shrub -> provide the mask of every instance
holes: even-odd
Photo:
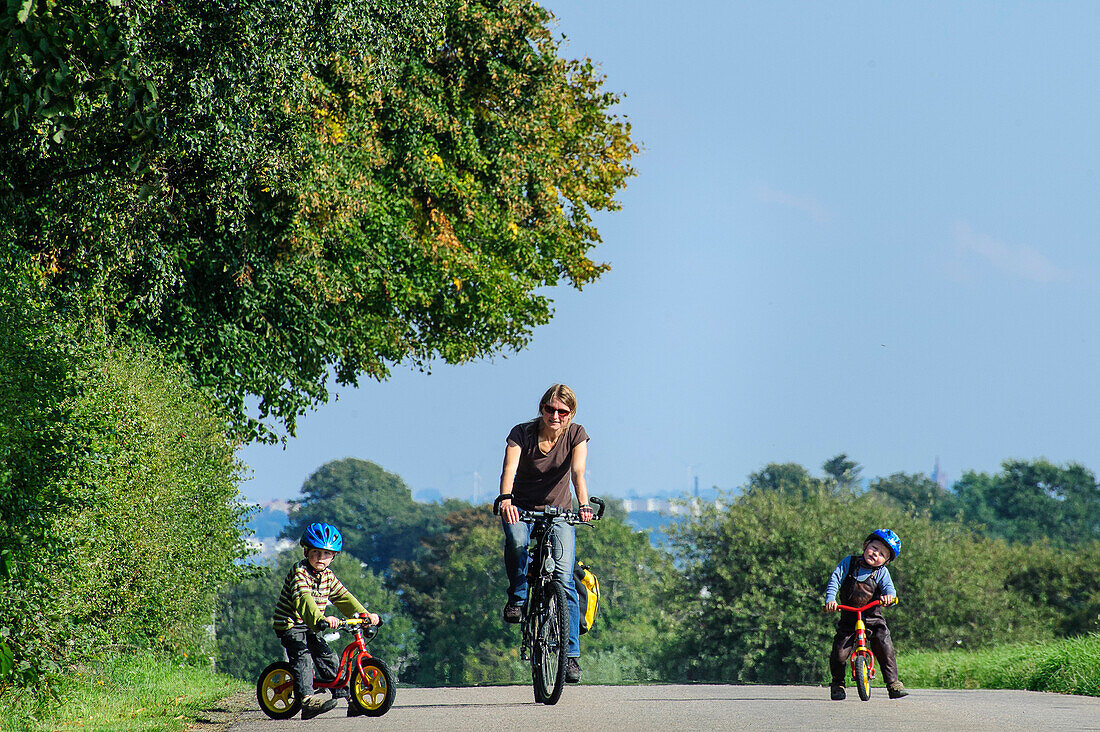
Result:
[[[105,644],[134,643],[193,651],[207,641],[216,590],[238,571],[234,563],[247,554],[242,537],[245,510],[238,501],[237,485],[240,469],[221,414],[180,369],[166,363],[151,349],[109,341],[72,303],[48,301],[30,270],[8,251],[0,253],[0,509],[0,678],[27,685],[86,650]]]

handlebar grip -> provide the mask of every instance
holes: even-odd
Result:
[[[603,500],[592,495],[589,499],[590,504],[598,505],[599,509],[595,516],[596,519],[600,519],[603,515],[605,510],[605,504]]]

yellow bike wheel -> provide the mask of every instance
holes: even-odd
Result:
[[[259,676],[257,682],[257,699],[261,710],[269,717],[273,719],[287,719],[296,715],[301,708],[301,704],[294,692],[294,674],[290,665],[284,662],[277,662],[269,665]]]
[[[354,668],[351,683],[351,703],[357,705],[365,716],[380,716],[386,713],[392,705],[396,690],[391,673],[386,665],[379,659],[372,658],[362,660],[362,676],[358,668]]]

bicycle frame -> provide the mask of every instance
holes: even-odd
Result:
[[[363,636],[364,631],[363,627],[364,621],[359,618],[344,619],[338,629],[352,629],[354,637],[343,650],[338,671],[336,678],[329,682],[322,682],[314,678],[313,686],[315,690],[344,688],[350,685],[353,655],[355,665],[361,676],[365,676],[362,664],[363,660],[373,658],[366,649],[366,640]],[[274,688],[279,694],[293,689],[293,680],[291,679]],[[366,630],[372,638],[377,631],[377,626],[368,625]]]
[[[365,676],[362,664],[363,660],[373,658],[367,650],[366,641],[363,636],[363,621],[358,618],[343,620],[340,628],[346,629],[350,626],[354,637],[345,647],[342,653],[337,677],[330,682],[321,682],[314,678],[314,689],[331,689],[347,687],[351,682],[352,662],[353,655],[355,665],[361,676]],[[376,630],[376,626],[367,626],[372,638]]]
[[[862,617],[863,612],[882,603],[876,599],[861,607],[855,607],[838,604],[837,609],[846,610],[856,613],[856,622],[855,626],[856,636],[856,646],[853,650],[849,659],[853,677],[856,678],[856,655],[863,655],[866,660],[869,678],[873,680],[875,673],[875,662],[874,655],[866,644],[866,627]]]
[[[558,510],[548,506],[545,512],[529,512],[521,511],[521,519],[531,524],[530,536],[527,551],[529,556],[528,571],[528,594],[524,606],[524,619],[522,625],[521,659],[528,660],[528,652],[533,643],[538,615],[544,600],[544,591],[547,584],[553,580],[553,564],[546,561],[550,556],[552,551],[551,536],[554,520],[559,514]]]

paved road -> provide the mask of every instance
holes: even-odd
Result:
[[[832,730],[851,732],[855,729],[931,730],[1100,730],[1100,699],[1018,691],[915,690],[905,699],[889,701],[883,688],[874,688],[870,702],[860,702],[853,688],[844,702],[829,702],[827,688],[791,686],[670,685],[666,686],[587,686],[567,687],[559,704],[551,707],[535,704],[529,686],[421,689],[399,688],[393,708],[383,718],[346,718],[344,705],[314,720],[271,721],[258,710],[247,712],[229,728],[230,732],[270,732],[311,728],[317,732],[351,732],[355,730],[435,730],[485,732],[502,728],[530,730],[612,730],[619,732],[642,730]]]

